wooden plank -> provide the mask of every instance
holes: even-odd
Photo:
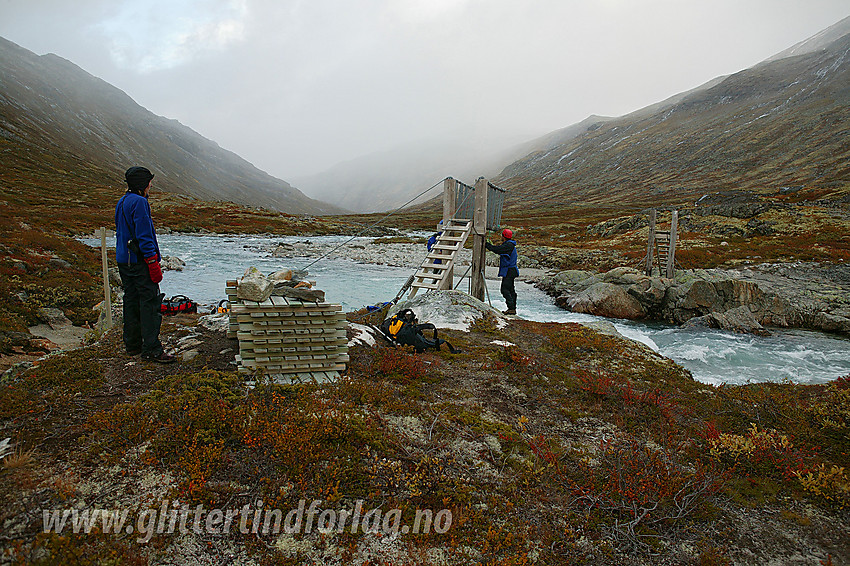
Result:
[[[485,298],[485,291],[486,287],[484,276],[486,250],[485,245],[487,217],[487,196],[489,189],[487,179],[481,178],[475,182],[474,208],[472,229],[473,239],[473,246],[472,265],[470,275],[470,294],[482,302]]]

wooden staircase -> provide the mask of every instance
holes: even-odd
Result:
[[[447,273],[451,272],[458,252],[462,249],[471,232],[473,221],[451,218],[441,228],[442,232],[437,238],[436,242],[415,274],[409,298],[413,298],[419,289],[434,290],[443,288]]]
[[[670,253],[670,231],[656,231],[655,236],[655,244],[657,264],[659,269],[659,274],[665,274],[667,268],[668,260]]]

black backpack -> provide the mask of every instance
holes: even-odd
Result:
[[[396,344],[413,346],[417,353],[421,353],[428,349],[440,350],[441,344],[446,344],[452,354],[460,353],[460,350],[456,350],[448,341],[438,338],[436,328],[432,323],[419,324],[415,314],[411,309],[403,309],[394,315],[386,319],[381,325],[381,330],[392,343]],[[433,338],[429,339],[423,334],[423,330],[433,330]]]

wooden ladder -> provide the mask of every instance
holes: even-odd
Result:
[[[441,227],[442,233],[437,236],[436,242],[415,274],[409,298],[413,298],[419,289],[432,290],[440,289],[444,282],[446,274],[451,271],[458,252],[462,249],[471,232],[472,220],[457,219],[451,218]]]
[[[659,274],[663,276],[666,272],[666,268],[669,256],[670,246],[670,231],[656,231],[655,236],[656,256],[659,269]]]

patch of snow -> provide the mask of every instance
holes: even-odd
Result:
[[[515,346],[516,345],[508,341],[496,340],[494,340],[490,343],[495,344],[501,346],[507,347],[511,346]]]
[[[421,294],[412,299],[404,301],[391,308],[387,316],[391,316],[403,308],[411,308],[415,313],[420,323],[432,323],[438,328],[464,331],[468,331],[471,323],[486,314],[490,314],[496,318],[498,328],[502,328],[507,324],[500,312],[460,291],[445,290]]]

